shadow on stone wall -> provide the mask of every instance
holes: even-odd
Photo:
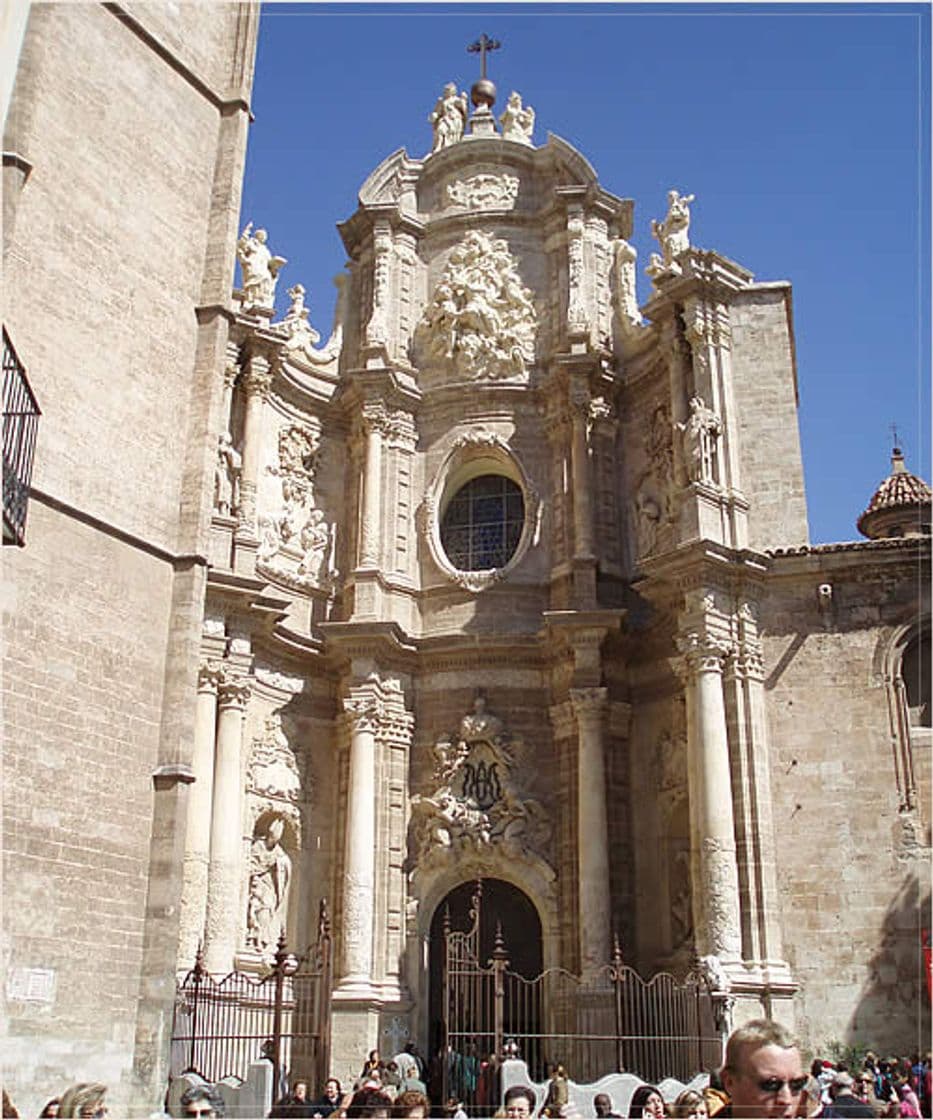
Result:
[[[930,998],[925,979],[921,932],[931,927],[931,900],[928,864],[923,862],[919,871],[909,871],[904,877],[886,913],[882,926],[880,943],[870,959],[867,979],[846,1033],[846,1044],[864,1046],[886,1053],[908,1054],[928,1049],[931,1032]]]

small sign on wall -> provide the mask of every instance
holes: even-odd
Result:
[[[52,969],[15,967],[10,967],[7,976],[7,1000],[14,1001],[50,1004],[54,1002],[56,989],[56,971]]]

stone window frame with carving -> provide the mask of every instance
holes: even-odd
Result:
[[[923,691],[922,656],[924,649],[929,660],[931,637],[931,619],[924,617],[911,624],[900,627],[879,649],[882,659],[881,670],[888,698],[890,727],[895,750],[895,778],[902,809],[916,809],[918,795],[915,759],[917,750],[927,754],[933,747],[933,731],[930,726],[929,696],[925,697],[926,709],[921,704],[909,672],[904,673],[915,650],[921,656],[916,684]]]
[[[479,592],[506,578],[522,561],[536,539],[541,507],[540,498],[520,461],[506,442],[494,434],[483,431],[473,431],[460,436],[447,456],[427,494],[427,536],[430,553],[436,564],[451,581],[470,591]],[[497,568],[470,571],[458,569],[448,557],[441,540],[441,523],[451,501],[468,483],[485,475],[504,477],[517,485],[521,493],[524,509],[523,523],[516,547],[505,564]]]

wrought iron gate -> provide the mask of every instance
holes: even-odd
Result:
[[[550,1064],[561,1062],[575,1082],[591,1082],[610,1072],[632,1072],[652,1083],[671,1076],[685,1082],[701,1071],[717,1068],[722,1057],[722,1034],[717,1021],[717,1001],[704,975],[695,970],[679,981],[669,973],[659,973],[647,981],[623,961],[617,944],[611,962],[585,981],[563,969],[548,969],[531,980],[509,970],[508,952],[498,924],[494,950],[485,965],[480,958],[480,925],[482,893],[480,888],[473,896],[469,928],[457,932],[446,919],[443,942],[444,1094],[461,1099],[478,1113],[498,1107],[498,1071],[502,1058],[513,1056],[524,1058],[534,1081],[544,1081]]]
[[[280,1086],[284,1072],[307,1079],[312,1094],[320,1094],[329,1075],[332,972],[331,940],[326,903],[321,901],[317,941],[301,959],[289,954],[282,934],[272,969],[263,978],[237,971],[217,980],[205,972],[200,951],[194,967],[178,985],[173,1022],[170,1078],[193,1071],[214,1084],[226,1077],[244,1080],[251,1064],[265,1057],[273,1063],[273,1086]]]

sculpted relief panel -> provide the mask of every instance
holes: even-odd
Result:
[[[415,331],[414,340],[418,360],[436,363],[454,375],[474,380],[527,380],[528,368],[534,357],[537,322],[531,291],[522,284],[515,261],[505,241],[479,231],[471,231],[454,250]]]
[[[269,473],[279,477],[281,489],[281,500],[277,512],[263,514],[259,519],[260,546],[257,555],[259,571],[278,577],[296,587],[328,587],[333,580],[334,526],[326,524],[323,512],[317,507],[314,490],[320,447],[320,433],[306,425],[293,423],[281,429],[278,438],[278,463],[267,468]]]
[[[504,732],[502,721],[487,710],[482,695],[477,695],[473,710],[462,719],[456,737],[442,738],[434,748],[435,762],[432,794],[413,796],[409,846],[409,866],[424,869],[466,856],[497,853],[507,858],[540,865],[547,857],[552,831],[549,815],[539,801],[521,794],[516,755],[522,745]]]
[[[518,194],[519,180],[517,176],[506,174],[480,173],[465,179],[458,179],[447,184],[445,192],[445,200],[448,204],[475,210],[494,208],[513,208]]]

